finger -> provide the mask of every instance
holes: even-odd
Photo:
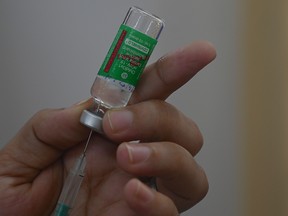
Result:
[[[147,101],[120,109],[108,111],[103,120],[103,127],[106,134],[109,138],[115,141],[120,142],[135,140],[156,141],[168,141],[178,143],[188,150],[194,156],[201,148],[203,144],[203,138],[196,124],[190,119],[180,112],[174,107],[166,102],[153,100],[155,101]]]
[[[200,41],[191,44],[185,47],[167,55],[161,58],[156,62],[147,67],[144,72],[135,91],[134,91],[129,103],[130,104],[138,103],[138,102],[150,99],[165,99],[172,93],[188,81],[199,71],[208,64],[215,58],[216,54],[215,48],[211,44],[207,42]]]
[[[171,198],[177,206],[179,211],[184,211],[196,204],[207,194],[208,188],[208,183],[207,178],[203,170],[195,161],[189,152],[177,144],[166,142],[159,143],[142,143],[138,144],[124,143],[119,146],[117,152],[117,162],[122,169],[133,175],[140,176],[157,176],[157,187],[161,193],[163,193]]]
[[[175,206],[172,200],[162,194],[155,191],[148,187],[137,179],[131,179],[127,184],[124,189],[124,193],[128,206],[133,210],[136,215],[143,216],[175,216],[179,215]]]
[[[13,173],[17,176],[21,176],[19,172],[25,172],[33,170],[40,170],[47,167],[52,163],[62,154],[64,150],[68,149],[82,141],[88,135],[88,130],[82,125],[79,122],[80,117],[82,110],[90,106],[92,101],[90,100],[86,102],[66,109],[56,110],[44,110],[39,112],[31,118],[17,134],[0,153],[6,160],[1,160],[0,165],[2,167],[1,174],[5,173],[5,170],[10,172],[9,175],[13,175]],[[10,169],[12,165],[14,169]],[[19,169],[20,167],[24,169]],[[33,177],[33,175],[29,177]]]

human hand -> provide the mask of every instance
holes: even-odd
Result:
[[[147,67],[127,107],[117,110],[111,110],[104,116],[103,127],[107,138],[99,135],[94,135],[87,151],[87,162],[86,173],[75,206],[70,215],[79,215],[132,216],[136,215],[155,216],[174,216],[196,204],[204,197],[208,189],[208,183],[204,172],[193,158],[199,151],[203,142],[201,134],[194,122],[185,116],[175,108],[164,101],[168,96],[188,81],[201,69],[215,58],[215,49],[210,45],[203,42],[198,42],[170,54],[151,65]],[[43,110],[36,114],[0,152],[0,215],[50,215],[55,207],[64,180],[75,159],[82,151],[89,132],[79,121],[82,110],[91,106],[92,100],[65,109],[51,110]],[[138,178],[144,176],[156,176],[158,191],[154,191],[141,182]],[[139,144],[127,143],[127,141],[140,140]]]

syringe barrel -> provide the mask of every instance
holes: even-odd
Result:
[[[86,160],[85,155],[82,154],[77,160],[74,165],[71,169],[64,183],[58,202],[55,210],[53,216],[68,216],[70,211],[74,206],[80,187],[84,177],[85,172]]]

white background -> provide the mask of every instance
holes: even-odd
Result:
[[[237,0],[101,0],[52,0],[48,1],[34,0],[0,0],[0,96],[1,100],[0,125],[0,146],[3,146],[36,111],[43,108],[50,108],[67,107],[90,96],[89,92],[95,76],[130,5],[139,6],[163,18],[167,23],[150,63],[165,53],[196,40],[208,40],[215,45],[218,55],[216,61],[206,68],[180,90],[168,99],[169,101],[197,122],[205,138],[205,144],[197,159],[206,171],[210,182],[210,189],[206,198],[199,204],[182,215],[193,215],[204,216],[213,215],[222,216],[226,215],[233,216],[241,215],[241,183],[239,127],[239,82],[241,75],[239,59],[239,40],[241,33],[239,27],[240,20]]]

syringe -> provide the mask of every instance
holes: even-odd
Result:
[[[55,210],[53,215],[56,216],[68,216],[70,211],[73,207],[80,188],[83,179],[85,174],[86,160],[86,153],[93,131],[91,130],[84,149],[82,154],[80,156],[76,161],[74,165],[70,170],[67,179],[65,180],[63,188]]]
[[[94,105],[89,109],[83,111],[80,120],[81,123],[91,129],[84,151],[78,159],[73,167],[70,171],[63,188],[55,211],[53,216],[68,216],[70,211],[74,204],[83,179],[86,163],[86,151],[93,131],[103,134],[102,119],[106,111],[113,108],[120,108],[126,106],[135,88],[153,50],[157,43],[157,40],[164,26],[163,20],[137,7],[131,7],[118,31],[106,57],[99,71],[91,88],[91,94],[94,99]]]

